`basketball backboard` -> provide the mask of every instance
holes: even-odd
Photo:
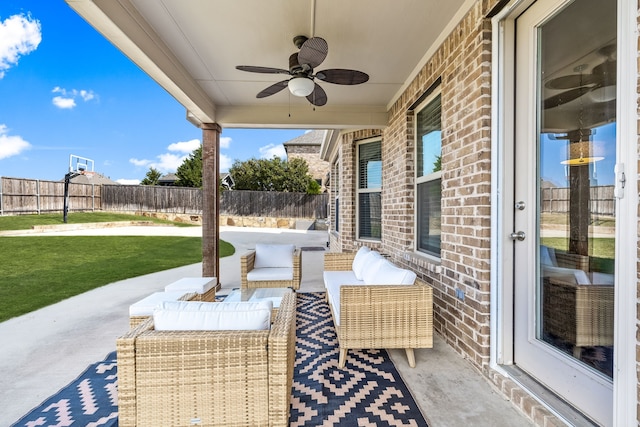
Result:
[[[71,154],[69,160],[69,173],[74,174],[83,174],[88,173],[92,175],[94,171],[94,160],[86,158]]]

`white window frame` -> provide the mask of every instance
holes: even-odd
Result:
[[[382,229],[380,231],[380,238],[377,238],[369,236],[360,236],[360,194],[371,193],[379,193],[382,198],[382,170],[383,166],[381,166],[381,176],[380,187],[364,188],[360,188],[360,180],[361,176],[360,163],[360,146],[379,142],[381,150],[381,156],[380,160],[382,165],[382,139],[378,137],[364,140],[358,141],[356,145],[356,178],[355,187],[356,191],[355,194],[356,216],[356,239],[359,240],[379,242],[382,238]],[[382,212],[380,218],[380,227],[382,228]]]
[[[420,213],[419,185],[439,180],[442,184],[442,170],[419,176],[418,165],[418,148],[419,144],[418,137],[418,114],[433,102],[437,97],[441,97],[441,88],[436,88],[428,97],[415,108],[414,133],[414,140],[415,170],[414,176],[415,182],[414,197],[415,202],[414,217],[414,230],[415,235],[414,242],[414,250],[417,254],[440,261],[441,257],[441,253],[436,255],[434,252],[428,251],[420,247],[420,227]],[[442,148],[442,137],[441,139],[441,150]],[[442,104],[440,110],[442,113]]]

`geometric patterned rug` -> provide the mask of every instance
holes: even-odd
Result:
[[[338,350],[336,333],[328,306],[324,299],[324,293],[298,293],[297,318],[296,361],[292,391],[291,404],[290,426],[407,426],[426,427],[427,423],[410,393],[385,350],[349,350],[345,369],[337,369]],[[102,361],[89,366],[78,378],[11,426],[16,427],[63,426],[117,426],[117,378],[116,353],[112,352]]]
[[[345,368],[340,370],[337,365],[339,352],[336,332],[328,304],[324,301],[324,293],[298,293],[297,312],[296,361],[292,391],[290,426],[427,426],[425,419],[385,350],[349,350]]]
[[[116,352],[114,351],[107,356],[103,361],[90,365],[77,379],[12,425],[22,427],[51,426],[117,426],[117,399]]]

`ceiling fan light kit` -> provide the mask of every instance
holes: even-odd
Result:
[[[300,52],[293,53],[289,58],[289,70],[268,67],[240,65],[235,68],[241,71],[266,74],[288,74],[292,78],[275,83],[259,92],[256,97],[261,98],[273,95],[288,87],[291,94],[297,97],[305,97],[313,106],[324,106],[327,102],[327,96],[325,91],[313,80],[317,79],[327,83],[343,85],[356,85],[368,82],[369,76],[365,73],[360,71],[347,69],[328,69],[320,71],[314,74],[314,69],[322,63],[328,54],[328,44],[322,37],[308,37],[300,35],[293,38],[293,42]]]
[[[604,159],[602,146],[599,143],[587,140],[588,141],[579,141],[568,144],[568,159],[561,162],[562,165],[577,166],[586,165],[600,161]]]
[[[314,90],[315,84],[312,80],[306,77],[295,77],[288,81],[288,87],[291,94],[298,97],[305,97],[311,94]]]

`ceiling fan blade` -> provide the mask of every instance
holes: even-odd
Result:
[[[316,83],[314,87],[314,91],[306,97],[308,101],[312,104],[316,106],[324,106],[327,102],[327,96],[325,91]]]
[[[570,89],[588,85],[597,84],[599,79],[595,76],[591,74],[582,75],[578,74],[572,74],[570,75],[562,76],[555,78],[549,80],[545,85],[548,89]]]
[[[550,97],[544,100],[544,109],[548,109],[556,107],[564,104],[574,100],[585,94],[593,88],[589,86],[580,86],[582,87],[575,88]]]
[[[283,80],[268,87],[263,90],[257,94],[256,98],[264,98],[275,94],[281,91],[285,88],[287,87],[288,83],[289,80]]]
[[[598,84],[607,85],[612,85],[616,84],[617,76],[616,74],[617,70],[617,60],[605,60],[602,64],[597,65],[593,68],[592,73]]]
[[[240,65],[242,66],[236,66],[236,69],[243,71],[249,72],[269,74],[289,74],[289,71],[287,70],[277,68],[265,67]]]
[[[323,38],[317,37],[312,37],[303,43],[298,54],[298,61],[300,65],[307,64],[313,69],[322,63],[328,54],[328,44]]]
[[[326,69],[315,74],[317,79],[331,83],[343,85],[355,85],[364,83],[369,80],[369,76],[365,73],[360,71],[347,69]]]

